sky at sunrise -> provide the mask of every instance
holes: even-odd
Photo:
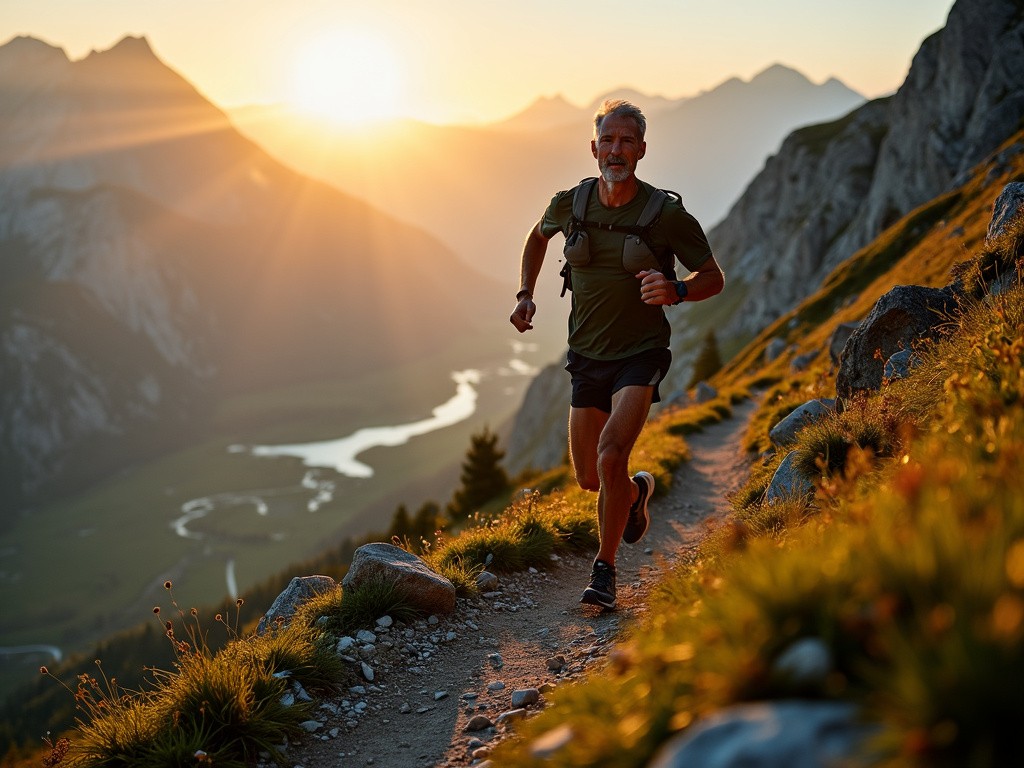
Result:
[[[870,98],[898,88],[922,39],[943,26],[953,0],[726,0],[719,2],[680,0],[645,0],[639,3],[605,0],[504,0],[360,0],[2,0],[0,44],[17,35],[31,35],[64,49],[72,60],[110,47],[125,35],[145,36],[159,57],[221,107],[282,102],[328,114],[342,102],[363,104],[363,112],[379,117],[408,116],[439,122],[494,121],[518,111],[538,97],[560,94],[579,106],[620,85],[671,98],[695,95],[734,75],[746,80],[773,63],[787,64],[819,83],[833,75]]]

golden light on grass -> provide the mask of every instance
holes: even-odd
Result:
[[[1024,588],[1024,540],[1018,540],[1011,545],[1006,556],[1006,573],[1011,585],[1016,588]]]

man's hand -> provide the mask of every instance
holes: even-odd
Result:
[[[510,317],[510,321],[520,333],[533,329],[532,319],[536,310],[536,306],[531,297],[525,295],[518,303]]]
[[[674,283],[666,278],[661,272],[654,270],[643,270],[635,276],[641,280],[641,300],[650,305],[673,305],[679,300]]]

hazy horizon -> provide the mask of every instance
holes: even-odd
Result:
[[[321,0],[254,8],[237,0],[226,0],[213,6],[196,0],[164,5],[115,0],[86,5],[67,0],[8,0],[0,24],[0,42],[25,34],[62,48],[73,61],[113,46],[125,36],[145,36],[158,56],[221,108],[284,103],[339,120],[348,120],[345,104],[357,104],[365,118],[407,117],[438,123],[493,122],[516,114],[539,98],[560,95],[574,105],[585,105],[604,93],[624,87],[671,99],[697,95],[734,76],[746,80],[775,63],[796,69],[817,84],[834,77],[871,99],[899,87],[922,40],[943,26],[953,0],[914,0],[894,6],[875,0],[853,6],[833,0],[786,0],[767,7],[747,0],[724,7],[656,0],[641,12],[627,12],[603,2],[565,2],[554,7],[528,0],[514,9],[460,0],[442,0],[428,8],[403,0],[384,0],[371,8]],[[602,55],[603,43],[625,55]]]

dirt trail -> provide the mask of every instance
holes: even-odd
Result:
[[[652,525],[642,543],[621,547],[618,560],[618,610],[608,614],[577,603],[589,575],[590,557],[562,558],[546,571],[505,576],[493,594],[473,600],[460,600],[455,615],[437,622],[379,630],[370,664],[375,670],[374,681],[338,696],[316,714],[323,727],[286,750],[290,766],[306,768],[373,765],[391,768],[468,766],[478,762],[504,734],[504,726],[466,732],[470,719],[482,715],[493,721],[512,709],[512,693],[548,684],[561,685],[584,674],[589,664],[604,658],[623,628],[647,611],[647,593],[658,577],[697,544],[706,528],[706,520],[729,513],[727,495],[741,487],[750,465],[738,446],[755,402],[749,400],[735,407],[733,417],[686,438],[693,457],[676,471],[670,492],[656,495],[651,503]],[[543,694],[538,704],[527,707],[528,712],[545,706]],[[550,669],[555,660],[565,659],[561,669]]]

